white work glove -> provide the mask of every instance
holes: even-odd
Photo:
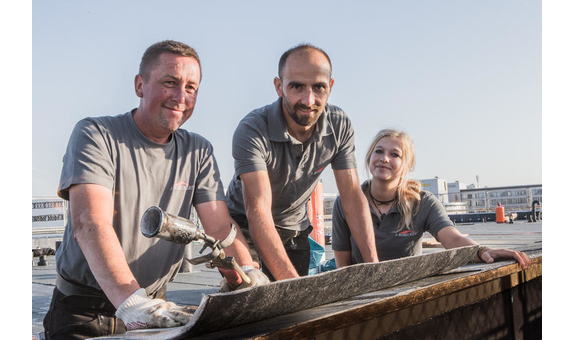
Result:
[[[241,268],[250,279],[252,281],[248,284],[244,281],[234,290],[238,290],[251,287],[263,285],[270,283],[268,278],[262,271],[251,266],[241,266]],[[220,292],[228,292],[233,291],[224,277],[220,282]]]
[[[167,328],[185,325],[193,316],[193,311],[198,307],[192,306],[178,306],[174,303],[159,299],[152,299],[148,297],[144,288],[140,288],[124,301],[114,314],[124,322],[128,331],[147,328]]]

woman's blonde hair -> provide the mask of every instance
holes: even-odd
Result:
[[[402,217],[400,225],[398,227],[398,231],[405,227],[409,230],[413,221],[413,217],[417,212],[419,208],[421,185],[419,181],[407,179],[409,172],[413,171],[415,164],[415,149],[411,138],[403,131],[392,129],[384,129],[378,132],[371,143],[365,158],[365,165],[368,172],[371,158],[377,144],[384,137],[396,138],[401,143],[403,165],[397,190],[398,208]]]

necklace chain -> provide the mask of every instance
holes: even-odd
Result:
[[[369,192],[371,199],[376,203],[382,205],[386,205],[391,203],[396,200],[396,197],[393,198],[393,199],[386,201],[381,201],[375,198],[372,193],[371,190],[371,186],[370,184]]]

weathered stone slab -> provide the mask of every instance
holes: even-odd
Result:
[[[354,296],[387,288],[431,276],[440,274],[459,267],[471,261],[477,249],[476,245],[448,250],[423,255],[376,263],[359,264],[311,276],[280,281],[263,286],[227,293],[218,293],[205,296],[192,319],[187,325],[175,328],[134,331],[113,337],[104,337],[98,339],[182,339],[209,333],[307,309],[345,299]]]

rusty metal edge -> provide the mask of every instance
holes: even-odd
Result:
[[[399,310],[427,302],[477,286],[490,285],[486,295],[476,299],[477,300],[491,296],[538,277],[542,276],[542,256],[532,258],[532,265],[524,271],[519,264],[511,264],[489,270],[473,273],[460,278],[427,286],[423,289],[406,294],[380,300],[327,317],[306,322],[262,336],[253,339],[277,339],[296,338],[300,339],[313,338],[325,333],[329,333],[395,312]],[[445,311],[453,309],[473,301],[463,301],[457,305],[451,305]],[[411,325],[422,320],[412,320]],[[406,324],[394,330],[410,325]],[[508,276],[509,280],[502,280]]]

